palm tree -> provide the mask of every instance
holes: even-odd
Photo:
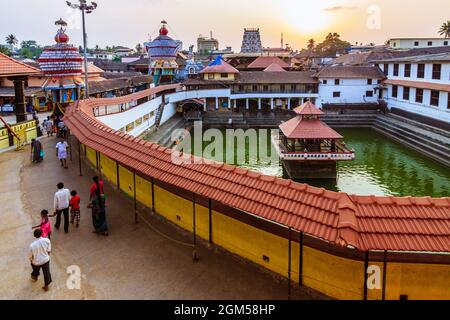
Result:
[[[439,31],[439,34],[445,37],[446,38],[450,38],[450,20],[446,21],[448,22],[444,22]]]
[[[18,44],[18,39],[14,36],[16,35],[11,34],[6,37],[6,42],[12,49],[14,45]]]
[[[309,39],[308,42],[307,48],[309,51],[313,51],[315,47],[316,43],[314,39]]]

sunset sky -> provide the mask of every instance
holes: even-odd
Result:
[[[221,49],[231,45],[235,51],[239,51],[242,39],[243,27],[259,27],[261,31],[263,46],[279,47],[282,31],[286,42],[296,49],[300,49],[305,46],[307,39],[313,38],[320,42],[328,32],[339,32],[343,39],[352,42],[374,43],[381,44],[390,37],[438,37],[437,31],[444,21],[450,20],[450,0],[410,0],[406,1],[378,0],[226,0],[219,1],[203,0],[97,0],[99,8],[88,17],[89,46],[122,45],[132,47],[147,40],[150,34],[154,37],[160,21],[165,18],[169,23],[170,36],[184,41],[184,48],[196,43],[196,39],[199,34],[208,35],[212,29],[214,37],[219,39]],[[41,44],[52,44],[56,28],[53,22],[61,17],[71,25],[68,32],[72,43],[77,45],[81,43],[80,14],[72,11],[63,0],[0,0],[0,7],[3,17],[0,21],[0,43],[4,43],[6,35],[13,33],[20,41],[32,39]]]

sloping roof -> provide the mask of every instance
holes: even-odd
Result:
[[[389,79],[384,81],[385,84],[397,85],[400,86],[417,88],[442,91],[449,92],[450,92],[450,84],[433,83],[429,82],[414,81],[404,80],[391,80]]]
[[[250,64],[249,64],[247,68],[250,69],[264,69],[268,67],[273,64],[276,64],[283,68],[287,68],[291,67],[288,64],[278,57],[272,56],[263,56],[259,57]]]
[[[302,105],[294,109],[294,112],[298,115],[306,115],[304,116],[313,115],[318,115],[316,116],[324,115],[324,112],[321,110],[311,102],[309,100]]]
[[[287,72],[286,70],[282,68],[279,64],[273,63],[265,69],[264,72]]]
[[[82,143],[135,170],[139,174],[152,177],[157,181],[197,194],[222,204],[275,223],[300,231],[338,246],[352,245],[361,251],[374,250],[407,251],[450,252],[450,198],[434,199],[430,198],[366,197],[352,196],[313,187],[288,180],[267,176],[240,168],[220,163],[204,164],[175,164],[172,160],[172,150],[114,130],[106,126],[94,117],[92,111],[93,107],[130,102],[166,90],[180,87],[176,85],[152,88],[132,95],[110,99],[92,99],[79,101],[68,110],[64,119],[71,131]]]
[[[42,88],[40,87],[25,87],[24,92],[25,97],[32,97],[37,95],[40,93],[42,93]],[[13,87],[0,87],[0,97],[15,97],[15,88]]]
[[[428,62],[450,62],[450,52],[444,52],[446,53],[431,54],[415,56],[401,57],[383,60],[383,62],[389,63],[390,62],[409,62],[413,63]]]
[[[31,75],[40,74],[41,70],[37,68],[28,65],[22,62],[16,60],[0,52],[0,76],[14,76]]]
[[[203,69],[200,73],[202,74],[207,73],[235,73],[233,74],[239,73],[239,71],[221,58],[222,57],[217,57],[219,58],[214,61],[208,66]]]
[[[260,71],[242,71],[235,83],[250,84],[256,83],[267,84],[314,84],[319,82],[313,78],[314,72],[304,71],[296,72],[282,72]]]
[[[313,120],[304,120],[299,116],[298,116],[280,125],[279,127],[283,133],[287,138],[294,139],[342,139],[343,137],[338,133],[327,125],[321,121],[317,119]]]
[[[319,78],[333,78],[337,79],[341,78],[346,79],[377,79],[381,80],[386,78],[385,74],[377,67],[369,66],[327,66],[314,75]]]

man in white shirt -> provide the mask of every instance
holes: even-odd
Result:
[[[67,150],[69,147],[69,146],[63,137],[62,139],[61,137],[61,141],[57,143],[56,148],[56,154],[61,163],[61,167],[62,166],[67,169],[68,168],[67,163]]]
[[[48,292],[49,286],[52,281],[50,271],[50,261],[51,243],[49,239],[42,237],[42,230],[37,228],[34,232],[34,236],[36,239],[30,246],[29,258],[30,258],[32,269],[31,278],[33,281],[37,281],[40,274],[40,269],[42,269],[44,276],[44,285],[43,289]]]
[[[54,207],[56,214],[56,219],[55,228],[58,229],[60,228],[61,220],[61,215],[64,215],[64,229],[65,233],[69,233],[69,211],[70,191],[64,188],[64,184],[59,182],[57,186],[58,190],[55,194],[54,199]]]

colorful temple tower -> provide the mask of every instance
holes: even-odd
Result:
[[[312,103],[309,101],[294,110],[297,115],[296,117],[280,125],[280,140],[277,148],[284,168],[286,172],[291,179],[337,179],[337,161],[351,161],[355,159],[355,152],[347,148],[341,135],[320,120],[320,118],[324,113]]]
[[[85,85],[81,77],[83,71],[82,66],[83,58],[79,53],[77,48],[68,44],[69,38],[65,32],[66,22],[61,19],[54,23],[60,27],[55,37],[56,44],[45,49],[38,60],[40,67],[47,79],[42,86],[43,90],[46,94],[49,103],[51,103],[55,113],[63,113],[66,107],[71,103],[83,96],[83,92]]]
[[[144,43],[149,54],[150,60],[150,71],[155,85],[166,84],[174,82],[178,67],[176,60],[179,47],[179,43],[168,36],[167,21],[161,21],[162,26],[159,31],[159,36],[149,43]]]

